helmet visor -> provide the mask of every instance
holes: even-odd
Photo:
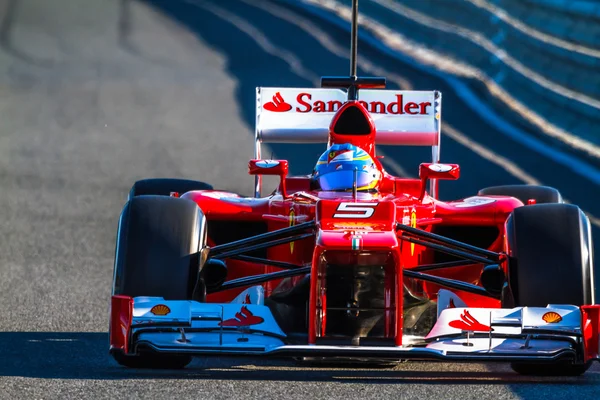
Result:
[[[352,190],[354,182],[354,171],[350,170],[341,170],[328,173],[321,176],[316,179],[321,189],[327,191],[341,191]],[[371,171],[357,171],[357,190],[371,188],[371,184],[376,178]]]

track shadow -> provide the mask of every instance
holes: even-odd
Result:
[[[194,379],[264,381],[321,381],[381,384],[399,383],[440,384],[504,384],[508,383],[557,385],[567,384],[585,387],[599,383],[600,375],[594,374],[578,378],[546,378],[524,377],[514,374],[504,367],[494,367],[490,372],[444,371],[444,364],[439,364],[439,369],[418,370],[419,362],[408,363],[389,369],[367,367],[363,368],[346,368],[334,365],[320,366],[300,364],[288,359],[229,358],[223,357],[199,358],[184,370],[144,370],[124,368],[116,364],[108,354],[108,337],[107,333],[91,332],[1,332],[0,337],[0,376],[12,376],[51,379],[92,379],[109,380],[132,379]]]
[[[8,54],[24,62],[38,67],[49,68],[54,67],[54,61],[40,58],[30,55],[14,46],[12,38],[12,33],[14,24],[17,17],[18,11],[19,0],[7,0],[4,6],[4,9],[0,9],[0,12],[2,16],[0,22],[0,49],[1,49]]]
[[[132,4],[134,0],[120,0],[119,9],[119,16],[117,26],[117,36],[118,46],[126,52],[145,61],[158,65],[166,67],[172,67],[173,63],[166,59],[162,58],[154,57],[145,53],[133,40],[132,35],[135,25],[134,15],[132,9]]]

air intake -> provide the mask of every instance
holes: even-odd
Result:
[[[365,109],[357,105],[352,104],[341,111],[337,118],[333,127],[333,132],[337,134],[348,135],[367,135],[371,133],[373,128]]]

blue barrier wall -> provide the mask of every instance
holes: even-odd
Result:
[[[600,145],[600,1],[577,0],[387,0],[382,4],[372,1],[360,2],[361,12],[428,48],[451,56],[478,68],[512,95],[550,123],[558,127]],[[435,29],[407,13],[391,12],[387,5],[399,4],[406,8],[444,23],[480,34],[485,39],[504,52],[529,71],[525,73],[498,58],[496,54],[467,36]]]

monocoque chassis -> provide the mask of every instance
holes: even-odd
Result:
[[[454,294],[445,304],[440,293],[436,323],[421,335],[403,335],[406,293],[399,289],[389,292],[396,298],[387,300],[384,315],[386,331],[383,338],[353,337],[327,337],[327,292],[317,290],[325,276],[325,270],[319,270],[315,256],[312,265],[303,265],[247,255],[259,250],[308,239],[315,240],[321,230],[318,221],[311,221],[212,247],[204,246],[198,254],[198,271],[189,300],[171,300],[166,297],[151,297],[113,293],[111,314],[111,353],[122,364],[132,367],[181,367],[190,362],[190,356],[257,356],[369,360],[374,361],[413,359],[510,362],[519,373],[582,374],[598,356],[600,307],[592,305],[561,305],[551,304],[546,307],[517,307],[507,274],[516,261],[506,253],[492,251],[400,223],[394,223],[393,229],[399,241],[421,246],[455,257],[454,261],[421,265],[406,269],[397,264],[392,274],[385,274],[385,287],[403,288],[406,280],[430,282],[455,292],[498,300],[502,308],[468,307]],[[307,304],[308,334],[283,331],[259,286],[269,281],[308,275],[311,279]],[[277,267],[280,271],[226,280],[227,270],[224,260],[238,260]],[[433,275],[436,271],[465,266],[481,269],[480,285]],[[250,286],[229,304],[205,303],[207,295]],[[546,324],[540,320],[554,314],[559,316],[559,321]],[[152,310],[165,306],[171,315],[158,315]],[[355,313],[367,311],[349,306],[345,311]],[[450,324],[462,321],[459,329],[447,329]],[[136,201],[151,200],[156,196],[139,196]],[[168,198],[172,202],[193,203],[184,199]],[[253,317],[262,321],[248,322]]]

